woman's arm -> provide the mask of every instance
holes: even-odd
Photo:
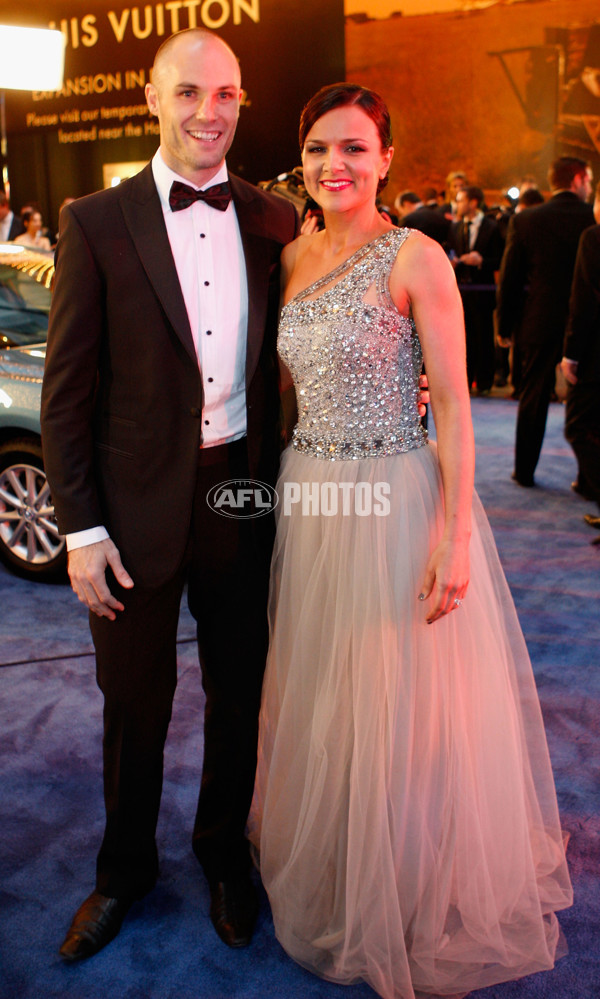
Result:
[[[426,621],[431,623],[458,606],[455,601],[464,598],[469,580],[469,549],[471,508],[474,472],[474,445],[467,380],[463,309],[453,270],[440,245],[416,232],[407,242],[399,254],[391,275],[390,290],[397,307],[404,312],[411,309],[422,346],[436,428],[445,507],[445,525],[443,535],[428,562],[420,599],[432,599]]]

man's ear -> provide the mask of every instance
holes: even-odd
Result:
[[[149,110],[152,115],[158,116],[158,95],[155,86],[151,83],[147,83],[145,87],[145,95]]]

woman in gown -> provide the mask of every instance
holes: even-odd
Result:
[[[572,902],[549,756],[530,662],[487,521],[473,487],[474,450],[467,388],[462,310],[452,269],[439,246],[417,231],[391,227],[374,205],[392,159],[389,114],[376,93],[343,83],[320,90],[303,111],[300,132],[306,188],[323,209],[325,231],[300,237],[284,251],[279,350],[295,381],[299,421],[282,462],[270,605],[271,640],[261,710],[259,762],[249,829],[273,912],[276,936],[291,957],[320,976],[339,983],[368,982],[383,999],[465,995],[471,990],[550,968],[564,948],[554,913]],[[438,449],[419,423],[417,396],[422,357],[428,372]]]

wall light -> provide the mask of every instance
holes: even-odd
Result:
[[[8,194],[7,141],[5,99],[4,90],[57,90],[62,87],[64,71],[65,38],[60,30],[0,25],[0,51],[2,55],[0,62],[0,134],[1,186]]]
[[[65,40],[61,30],[43,29],[0,25],[0,49],[2,56],[0,63],[0,89],[35,90],[59,90],[63,85]]]

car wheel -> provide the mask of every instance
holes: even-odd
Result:
[[[48,483],[43,467],[41,444],[33,438],[13,440],[0,446],[0,559],[18,574],[27,578],[48,579],[64,573],[67,559],[65,539],[59,535]]]

